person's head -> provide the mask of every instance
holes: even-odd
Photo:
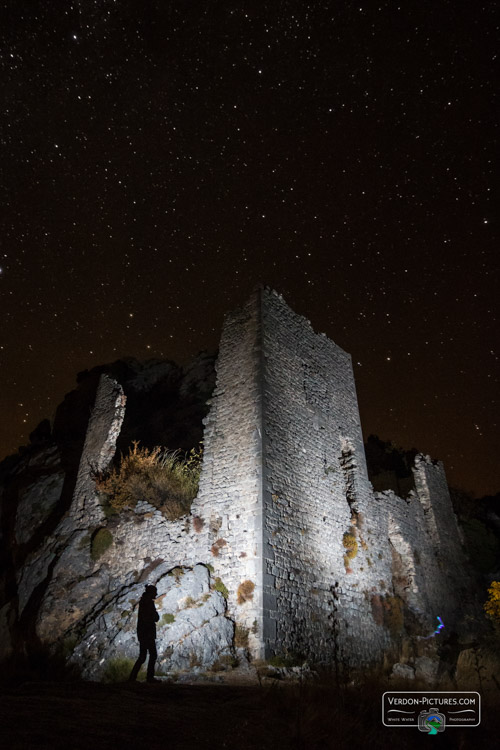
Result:
[[[155,599],[157,596],[157,588],[153,585],[147,585],[145,589],[144,595],[148,598]]]

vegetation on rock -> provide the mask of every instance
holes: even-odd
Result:
[[[255,584],[250,580],[244,580],[239,586],[237,592],[237,601],[240,605],[244,603],[253,599],[253,593],[255,588]]]
[[[122,456],[119,466],[104,474],[95,476],[98,491],[105,497],[110,507],[117,512],[134,508],[139,501],[146,501],[158,509],[170,520],[176,520],[189,512],[192,501],[197,495],[201,468],[202,456],[201,447],[198,451],[194,449],[183,459],[178,452],[166,451],[159,447],[151,449],[139,447],[138,442],[134,442],[127,455]]]
[[[127,680],[134,665],[134,659],[123,657],[119,657],[110,660],[107,664],[101,680],[106,683],[120,682],[124,682]]]
[[[234,635],[234,643],[235,647],[248,648],[249,642],[249,629],[241,625],[236,625]]]
[[[179,579],[186,573],[182,567],[176,566],[166,574],[169,576],[175,577],[178,583]]]
[[[113,537],[110,531],[105,528],[100,528],[92,535],[90,552],[93,560],[97,561],[111,545],[113,541]]]
[[[346,550],[345,554],[347,558],[352,559],[356,557],[358,552],[358,544],[356,538],[354,534],[349,532],[345,532],[343,536],[343,545]]]
[[[500,582],[496,581],[493,581],[488,589],[489,598],[484,605],[484,609],[487,615],[493,622],[496,627],[500,628]]]
[[[216,540],[216,542],[212,545],[211,550],[212,554],[215,558],[219,556],[220,549],[227,545],[227,541],[222,538],[220,538]]]
[[[229,594],[227,587],[225,586],[220,577],[215,578],[214,588],[215,590],[220,592],[224,597],[226,599],[228,598]]]
[[[302,666],[306,660],[303,655],[293,651],[291,651],[284,654],[278,654],[271,657],[268,662],[271,666],[279,668],[292,668],[298,666]]]
[[[168,624],[172,624],[175,620],[175,616],[171,613],[165,613],[160,620],[159,625],[161,627]]]

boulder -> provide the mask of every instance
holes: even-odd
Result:
[[[390,676],[392,679],[401,678],[409,680],[415,679],[415,672],[414,668],[407,664],[397,663],[393,665],[392,671]]]

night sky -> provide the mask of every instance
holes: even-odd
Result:
[[[499,381],[497,220],[494,178],[496,138],[494,70],[499,20],[495,2],[430,0],[336,2],[296,0],[265,2],[102,0],[22,2],[1,3],[2,62],[0,316],[0,455],[13,452],[74,386],[77,372],[125,356],[172,359],[183,364],[200,350],[217,348],[224,313],[242,304],[258,282],[274,287],[295,310],[352,355],[364,432],[443,459],[450,484],[482,495],[500,490],[498,453]]]

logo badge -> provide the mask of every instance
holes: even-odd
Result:
[[[418,727],[421,732],[425,732],[432,735],[436,734],[439,732],[444,732],[445,728],[445,715],[439,712],[425,711],[421,711],[418,718]]]

